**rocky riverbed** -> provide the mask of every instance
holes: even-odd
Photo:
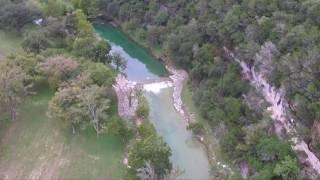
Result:
[[[182,115],[188,124],[190,121],[190,117],[188,111],[184,107],[182,100],[181,94],[183,89],[183,85],[184,81],[188,78],[188,74],[183,70],[178,70],[170,66],[166,66],[167,69],[171,74],[169,79],[164,78],[159,80],[159,79],[144,81],[131,81],[126,78],[123,74],[119,73],[115,80],[113,87],[117,95],[118,101],[118,113],[120,117],[127,119],[133,118],[135,115],[135,111],[137,107],[138,103],[137,91],[141,91],[142,89],[148,91],[159,91],[164,88],[173,87],[173,93],[172,97],[174,102],[174,106],[177,112],[178,112]]]

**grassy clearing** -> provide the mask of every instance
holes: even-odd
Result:
[[[19,114],[19,119],[15,122],[11,122],[2,116],[0,120],[0,135],[1,139],[0,148],[0,179],[77,179],[107,179],[111,177],[118,179],[122,177],[124,168],[121,162],[122,153],[124,146],[119,138],[106,135],[96,136],[95,132],[91,129],[79,132],[75,135],[72,135],[71,131],[63,126],[60,121],[49,119],[46,115],[48,102],[54,93],[47,90],[49,88],[42,88],[38,94],[32,98],[28,99],[20,109]]]
[[[16,34],[2,31],[0,29],[0,59],[2,59],[11,54],[12,53],[16,53],[22,52],[21,44],[22,40],[20,36],[19,38]]]

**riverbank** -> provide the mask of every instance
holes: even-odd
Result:
[[[127,80],[132,82],[136,86],[144,87],[142,93],[147,99],[150,109],[149,119],[159,134],[169,146],[173,152],[170,160],[173,166],[185,171],[178,178],[192,178],[213,179],[210,175],[210,166],[205,148],[195,137],[191,130],[187,129],[188,124],[184,116],[181,115],[183,105],[181,95],[183,88],[183,84],[187,77],[187,73],[182,70],[178,70],[168,66],[166,67],[149,53],[141,46],[127,38],[127,34],[124,33],[110,24],[95,24],[96,31],[99,35],[110,43],[111,47],[111,52],[118,53],[128,61],[127,69],[123,71],[126,75]],[[119,97],[123,98],[128,93],[123,93],[118,90]],[[159,69],[167,69],[166,74],[160,73]],[[124,154],[124,163],[131,160],[127,160]],[[123,103],[119,102],[119,104],[128,104],[127,102]],[[132,121],[137,117],[133,117]]]
[[[184,87],[185,83],[188,79],[188,75],[186,71],[177,69],[172,65],[171,61],[167,59],[164,55],[157,54],[155,59],[159,60],[163,64],[164,64],[167,70],[170,74],[170,78],[173,84],[173,91],[172,98],[174,103],[174,107],[178,113],[182,116],[187,126],[192,122],[196,122],[200,121],[196,118],[200,115],[194,116],[194,113],[189,112],[189,108],[187,104],[183,101],[182,94],[183,89],[189,87]],[[220,158],[217,158],[216,148],[219,144],[216,140],[212,141],[213,137],[215,140],[214,134],[210,128],[206,127],[203,134],[198,134],[193,131],[194,136],[203,146],[205,148],[208,160],[212,168],[213,172],[218,173],[229,174],[233,174],[233,169],[226,164],[221,162]],[[125,32],[117,22],[113,22],[113,24],[118,24],[117,27],[125,34],[129,37],[129,39],[139,44],[143,48],[147,50],[151,55],[155,55],[155,52],[151,49],[142,44],[129,34]]]

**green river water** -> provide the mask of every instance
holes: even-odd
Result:
[[[209,179],[209,163],[203,146],[193,138],[192,133],[186,129],[186,123],[180,115],[174,108],[172,94],[173,90],[172,87],[163,87],[155,86],[154,88],[144,92],[150,106],[150,120],[155,127],[159,135],[163,137],[165,141],[170,147],[172,151],[172,155],[170,159],[174,167],[177,167],[184,172],[179,177],[179,179]],[[164,66],[151,55],[147,51],[137,44],[129,39],[125,34],[116,28],[109,24],[96,24],[95,27],[96,32],[110,43],[112,47],[111,53],[117,52],[128,61],[127,68],[124,72],[127,74],[127,78],[134,81],[150,79],[156,79],[162,76],[168,76]]]

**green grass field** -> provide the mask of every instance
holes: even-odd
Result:
[[[22,52],[21,43],[22,40],[13,33],[3,32],[5,31],[0,31],[0,59],[2,59],[6,57],[8,55],[12,53],[19,52],[17,53]]]
[[[77,132],[74,136],[70,130],[62,126],[61,121],[48,118],[46,114],[47,112],[47,105],[53,93],[44,88],[35,96],[24,102],[19,112],[19,117],[14,123],[2,116],[0,120],[0,137],[1,141],[0,148],[0,179],[98,179],[121,178],[124,172],[124,166],[122,165],[121,158],[124,146],[119,138],[101,134],[98,138],[93,129],[88,128],[88,130]]]

